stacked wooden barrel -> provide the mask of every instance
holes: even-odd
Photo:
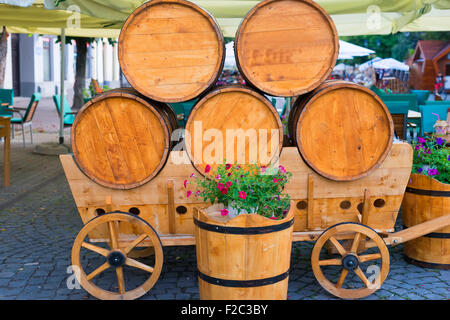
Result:
[[[96,182],[112,188],[129,189],[150,181],[163,168],[171,147],[171,133],[178,128],[176,115],[168,103],[172,103],[198,99],[186,123],[185,142],[187,153],[195,168],[202,174],[207,163],[213,166],[224,162],[268,164],[280,155],[283,143],[283,127],[276,110],[265,96],[297,97],[289,115],[289,132],[303,159],[317,173],[329,179],[340,181],[355,180],[368,174],[384,160],[392,145],[393,127],[391,116],[382,101],[368,89],[352,83],[326,81],[337,60],[339,43],[336,29],[330,17],[321,7],[311,0],[266,0],[259,3],[244,17],[237,31],[235,41],[236,64],[246,81],[246,86],[214,86],[222,71],[225,55],[224,39],[216,20],[205,10],[186,0],[152,0],[143,4],[130,15],[122,28],[119,39],[119,61],[124,74],[133,88],[113,90],[96,97],[84,106],[74,123],[72,140],[75,159],[82,171]]]

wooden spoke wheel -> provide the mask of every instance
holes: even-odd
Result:
[[[320,285],[330,293],[338,297],[345,299],[356,299],[368,296],[380,288],[386,278],[389,271],[389,252],[383,239],[372,229],[366,226],[356,223],[342,223],[331,227],[324,231],[317,240],[312,251],[311,260],[313,272]],[[328,257],[324,259],[321,253],[326,253],[327,245],[335,248],[338,253],[332,258]],[[346,280],[350,281],[349,277],[352,273],[355,274],[357,280],[345,285]],[[370,276],[365,275],[363,264],[369,264],[366,271]],[[372,248],[365,250],[365,244],[370,242]],[[351,243],[351,245],[344,245],[344,243]],[[330,267],[334,270],[325,270]]]
[[[74,268],[76,277],[81,286],[92,295],[100,299],[109,300],[127,300],[139,298],[151,289],[159,277],[162,269],[163,259],[163,252],[161,242],[156,232],[147,222],[140,218],[124,212],[115,212],[102,215],[89,221],[81,230],[76,237],[72,250],[72,264]],[[144,273],[149,273],[147,279],[139,286],[127,291],[125,282],[124,269],[125,266],[138,269]],[[83,248],[105,257],[104,264],[86,274],[86,266],[82,266],[81,249]],[[154,251],[154,265],[148,265],[135,259],[131,253],[137,251],[136,247],[144,241],[151,242],[151,247]],[[94,283],[95,278],[110,268],[115,269],[115,276],[117,283],[118,292],[110,291],[100,287]],[[109,245],[109,249],[104,248],[99,245],[90,243],[86,238],[91,234],[94,235],[104,234],[108,236],[106,240]],[[139,230],[139,235],[131,241],[129,237],[125,243],[119,236],[122,230],[129,230],[130,226],[133,230]]]

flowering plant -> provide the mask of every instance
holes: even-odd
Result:
[[[189,179],[184,181],[184,185],[187,190],[187,196],[202,197],[204,202],[208,201],[212,204],[221,202],[224,206],[220,213],[224,216],[228,215],[235,211],[239,214],[246,213],[256,213],[272,219],[282,219],[286,216],[290,202],[290,198],[288,194],[282,194],[284,187],[292,175],[289,171],[288,173],[282,165],[277,168],[261,166],[253,164],[243,166],[227,164],[222,164],[212,171],[211,166],[207,165],[205,169],[206,179],[198,178],[193,173]]]
[[[434,136],[423,138],[419,137],[417,142],[412,143],[414,149],[412,173],[417,173],[429,176],[443,183],[450,183],[450,148],[446,146],[446,141],[442,137]]]

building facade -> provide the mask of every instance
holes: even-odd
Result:
[[[11,34],[8,38],[8,48],[4,88],[9,89],[13,88],[16,96],[30,97],[34,92],[40,92],[43,97],[50,97],[55,94],[60,94],[61,50],[60,45],[57,41],[57,36],[51,35],[43,35]],[[92,79],[98,80],[101,85],[106,85],[113,88],[120,86],[120,69],[117,54],[117,43],[112,45],[105,39],[98,39],[88,46],[86,69],[86,88]],[[75,82],[76,62],[76,44],[65,46],[65,57],[64,61],[65,71],[65,94],[71,94]]]

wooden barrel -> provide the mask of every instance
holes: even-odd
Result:
[[[200,99],[192,109],[186,124],[186,150],[194,166],[202,174],[207,165],[214,167],[225,162],[239,164],[258,163],[264,165],[270,164],[281,152],[283,141],[283,131],[280,118],[276,110],[267,98],[251,89],[243,86],[225,86],[215,88]]]
[[[204,210],[198,209],[194,211],[197,262],[200,299],[210,300],[279,300],[286,299],[289,274],[294,214],[292,209],[283,220],[272,220],[257,214],[243,214],[230,219],[221,216],[217,204]]]
[[[123,73],[131,85],[141,93],[154,100],[165,102],[181,102],[195,98],[215,83],[222,70],[225,57],[224,39],[219,27],[213,17],[207,12],[193,3],[183,0],[153,0],[145,3],[135,10],[128,18],[123,26],[119,37],[118,52],[119,60]]]
[[[171,130],[158,106],[153,104],[148,100],[142,99],[139,95],[133,94],[130,89],[114,90],[98,95],[83,106],[74,121],[72,132],[72,147],[75,160],[80,169],[91,179],[101,185],[115,189],[128,189],[140,186],[154,178],[164,165],[169,154],[170,136]]]
[[[295,100],[290,136],[293,136],[300,153],[306,163],[319,174],[329,179],[337,181],[348,181],[355,180],[367,175],[375,169],[384,161],[392,146],[394,130],[391,116],[387,108],[378,96],[365,87],[350,82],[340,81],[327,81],[306,96]]]
[[[338,54],[339,43],[336,29],[332,20],[325,10],[311,0],[264,0],[251,9],[242,21],[236,34],[235,43],[235,54],[238,68],[247,82],[268,94],[275,96],[295,96],[309,92],[321,84],[329,75],[334,67]]]
[[[424,175],[418,174],[412,174],[408,185],[407,186],[402,205],[402,219],[404,228],[410,227],[442,216],[450,214],[450,184],[445,184]],[[404,243],[404,252],[406,260],[411,263],[428,268],[450,269],[450,225],[426,235],[409,241]]]
[[[157,108],[157,109],[164,118],[165,122],[168,126],[169,132],[170,133],[179,128],[177,116],[176,112],[173,109],[169,104],[157,101],[152,100],[145,96],[141,94],[133,88],[129,87],[123,87],[121,88],[117,88],[109,90],[103,93],[116,92],[125,92],[137,96],[146,101],[152,105]]]

